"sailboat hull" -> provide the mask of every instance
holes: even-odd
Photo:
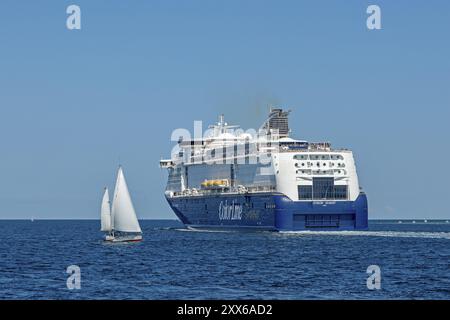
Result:
[[[115,242],[137,242],[142,241],[142,235],[133,235],[115,236],[108,235],[105,237],[105,241],[117,243]]]

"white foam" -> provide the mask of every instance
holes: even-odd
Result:
[[[174,229],[171,229],[177,231],[190,232],[194,232],[211,233],[228,233],[235,232],[237,231],[229,230],[221,230],[203,229],[185,228],[178,228]]]
[[[402,231],[281,231],[280,233],[288,235],[308,236],[315,235],[320,235],[327,236],[325,235],[336,236],[357,236],[380,237],[408,238],[418,238],[441,239],[446,239],[450,240],[450,232],[424,232]]]

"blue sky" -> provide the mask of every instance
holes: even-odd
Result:
[[[174,128],[192,129],[194,119],[212,123],[222,111],[229,122],[248,128],[258,127],[264,119],[269,103],[291,108],[291,127],[296,137],[311,140],[327,140],[338,146],[354,149],[361,184],[369,195],[370,218],[450,218],[447,200],[450,196],[450,174],[446,166],[449,158],[450,114],[450,2],[446,1],[175,1],[2,1],[0,5],[0,162],[2,170],[0,185],[0,218],[98,218],[103,185],[113,186],[117,165],[122,162],[139,218],[175,218],[162,196],[167,174],[158,167],[159,158],[168,156],[173,146],[169,136]],[[66,27],[66,7],[71,4],[80,5],[82,14],[82,30],[69,31]],[[369,4],[380,5],[382,13],[382,30],[369,31],[366,27],[366,9]]]

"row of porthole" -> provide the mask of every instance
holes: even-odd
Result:
[[[337,160],[342,160],[344,159],[342,155],[319,155],[309,154],[311,155],[305,154],[307,155],[295,155],[293,158],[296,160],[309,160],[307,159],[314,160]]]
[[[325,174],[329,172],[327,171],[332,171],[330,170],[326,170],[322,171],[319,170],[315,171],[314,170],[313,174],[322,174],[320,173]],[[334,170],[334,172],[337,172],[339,174],[344,173],[345,175],[345,170]],[[298,175],[301,171],[302,174],[304,174],[307,172],[304,170],[297,170],[296,172]],[[309,171],[308,174],[311,174],[311,170],[307,170]],[[334,173],[329,173],[331,174],[333,174]]]
[[[345,167],[345,164],[343,163],[337,163],[337,166],[343,168]],[[308,167],[314,166],[313,165],[313,164],[309,162],[307,163]],[[321,167],[320,162],[317,162],[316,165],[317,167]],[[305,163],[302,162],[301,165],[303,168],[305,165]],[[295,167],[299,167],[299,164],[297,163],[295,163]],[[330,163],[330,167],[333,167],[334,165],[334,163]],[[327,166],[326,162],[325,164],[324,162],[322,166]]]

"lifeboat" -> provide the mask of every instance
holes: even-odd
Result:
[[[216,179],[214,180],[206,180],[201,183],[201,185],[203,188],[220,187],[228,187],[229,185],[228,179]]]

